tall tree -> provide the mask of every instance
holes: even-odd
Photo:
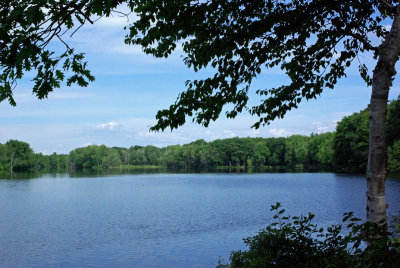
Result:
[[[33,151],[28,143],[16,140],[10,140],[5,143],[5,156],[10,174],[13,174],[14,171],[29,171],[33,166],[34,155]]]
[[[345,117],[337,124],[334,142],[334,160],[336,168],[345,172],[354,172],[365,173],[366,171],[368,159],[368,147],[369,125],[369,109],[364,109],[364,110]]]
[[[16,80],[22,77],[24,73],[33,69],[37,71],[33,91],[39,98],[43,98],[63,81],[67,71],[73,71],[66,84],[78,83],[84,87],[93,78],[87,69],[82,54],[77,54],[67,43],[62,34],[69,31],[73,32],[85,23],[93,23],[97,17],[110,15],[119,4],[126,3],[136,15],[134,22],[127,27],[126,43],[141,45],[146,53],[159,57],[168,57],[180,43],[186,56],[184,60],[185,64],[196,71],[210,66],[216,73],[207,79],[188,81],[186,91],[181,93],[177,101],[167,109],[157,112],[158,123],[151,130],[174,129],[184,124],[187,116],[192,116],[194,121],[205,126],[218,118],[225,104],[232,103],[234,108],[226,113],[227,118],[233,118],[244,109],[259,117],[259,121],[254,124],[256,128],[284,115],[305,99],[315,98],[326,88],[333,88],[360,53],[373,52],[377,63],[371,78],[365,64],[359,63],[360,74],[368,85],[372,85],[369,154],[367,177],[368,184],[367,201],[368,220],[376,222],[386,217],[385,187],[387,154],[385,139],[385,117],[388,92],[396,72],[394,67],[400,52],[400,4],[394,0],[299,0],[289,1],[255,0],[251,1],[235,0],[207,0],[203,1],[181,0],[174,1],[160,0],[12,0],[0,2],[0,64],[1,68],[0,83],[0,100],[7,100],[15,106],[12,91]],[[258,106],[248,106],[248,91],[253,79],[265,68],[280,67],[288,76],[290,82],[277,88],[261,89],[257,91],[263,100]],[[57,54],[47,46],[52,39],[59,39],[66,44],[65,53]],[[383,40],[379,45],[372,40]],[[384,27],[391,22],[391,28]]]

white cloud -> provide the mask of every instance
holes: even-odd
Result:
[[[287,130],[282,128],[279,129],[273,128],[269,129],[268,128],[268,132],[274,136],[278,137],[287,136],[291,135],[292,133],[288,131]]]
[[[318,133],[318,134],[327,132],[336,130],[335,129],[338,121],[337,120],[333,120],[333,121],[324,122],[316,121],[311,123],[312,127],[311,128],[313,133]]]
[[[122,126],[118,123],[116,122],[110,122],[106,123],[99,124],[95,127],[98,129],[105,130],[116,130],[120,128]]]

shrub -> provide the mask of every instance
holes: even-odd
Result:
[[[221,264],[217,267],[399,267],[400,261],[400,241],[394,238],[388,231],[383,221],[379,224],[369,223],[360,223],[360,219],[353,217],[353,213],[344,213],[343,224],[333,225],[325,229],[312,223],[314,215],[310,213],[306,216],[285,216],[282,206],[278,203],[270,208],[275,212],[274,219],[277,220],[253,237],[247,238],[243,240],[249,248],[247,251],[232,251],[230,258],[231,263],[225,265]]]

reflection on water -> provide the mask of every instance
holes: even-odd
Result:
[[[144,174],[130,175],[96,174],[91,176],[83,174],[48,174],[32,179],[16,180],[0,180],[0,267],[87,266],[184,267],[215,267],[220,256],[227,262],[230,251],[244,248],[242,238],[255,234],[273,219],[269,209],[270,205],[280,201],[289,214],[315,213],[318,224],[326,225],[339,222],[344,212],[352,211],[361,218],[365,213],[365,179],[361,176],[350,176],[327,173],[271,173],[265,174],[221,173],[217,174]],[[393,215],[399,211],[400,197],[400,180],[387,180],[389,214]]]
[[[85,171],[67,170],[63,171],[29,172],[15,172],[11,175],[6,172],[0,173],[0,179],[29,179],[47,177],[59,178],[61,177],[82,178],[97,177],[101,177],[113,175],[129,175],[152,174],[190,174],[229,173],[227,174],[244,173],[250,174],[257,173],[304,173],[305,171],[312,172],[317,172],[319,169],[309,169],[305,170],[301,168],[291,167],[246,167],[242,166],[222,167],[217,167],[206,169],[175,169],[160,167],[142,167],[138,167],[123,169],[125,168],[117,168],[100,171]]]

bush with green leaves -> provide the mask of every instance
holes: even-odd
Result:
[[[230,264],[219,264],[219,267],[399,267],[400,261],[400,242],[388,231],[383,221],[378,224],[368,222],[360,224],[360,219],[354,217],[352,212],[344,214],[343,224],[334,225],[322,229],[312,222],[314,215],[310,213],[306,216],[285,216],[285,211],[278,202],[270,208],[275,212],[274,218],[276,221],[269,225],[255,236],[243,239],[249,249],[245,251],[238,250],[231,253]]]

